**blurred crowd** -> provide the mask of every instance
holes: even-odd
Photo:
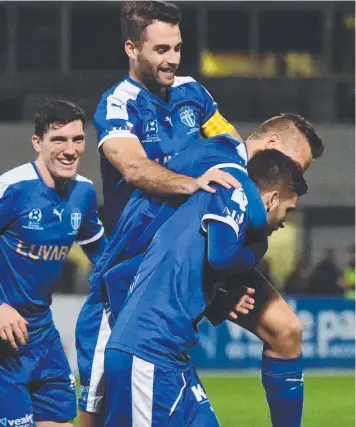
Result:
[[[308,296],[331,297],[339,297],[344,296],[350,298],[355,298],[355,246],[349,247],[349,255],[344,266],[339,266],[336,261],[333,249],[329,248],[325,249],[322,259],[312,269],[307,259],[303,259],[298,262],[293,272],[287,278],[283,287],[283,291],[286,296]]]

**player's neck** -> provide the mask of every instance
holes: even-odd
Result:
[[[44,165],[40,158],[38,158],[35,162],[37,169],[46,185],[56,191],[59,195],[63,195],[63,193],[65,193],[67,187],[68,179],[63,178],[63,179],[54,178],[51,174],[47,167]]]
[[[144,81],[137,76],[134,72],[130,71],[129,76],[130,78],[138,83],[150,92],[160,99],[165,102],[169,102],[169,92],[168,87],[158,85],[154,82],[150,82]]]

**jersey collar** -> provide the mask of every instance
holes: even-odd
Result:
[[[48,195],[56,202],[61,201],[68,199],[71,189],[73,185],[73,180],[69,179],[67,184],[67,188],[64,196],[62,198],[56,190],[48,186],[48,185],[44,180],[42,176],[35,163],[36,162],[31,162],[31,164],[35,171],[42,185],[45,189]]]
[[[171,88],[168,88],[169,94],[169,102],[167,103],[163,101],[158,97],[148,90],[148,89],[138,82],[134,80],[126,74],[125,79],[125,80],[129,82],[131,84],[137,87],[146,93],[147,97],[148,95],[154,103],[157,104],[167,110],[170,110],[171,106],[171,98],[172,100]]]

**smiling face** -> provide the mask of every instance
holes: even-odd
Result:
[[[36,162],[45,180],[50,186],[60,180],[69,179],[73,177],[77,171],[79,160],[85,149],[85,136],[83,128],[83,124],[81,120],[76,120],[65,125],[57,124],[52,124],[42,137],[33,134],[32,141],[33,147],[38,154],[38,158]]]
[[[136,44],[129,40],[125,44],[125,49],[130,59],[130,75],[145,86],[149,88],[153,87],[170,87],[174,82],[174,78],[181,59],[181,49],[182,41],[179,26],[159,21],[155,21],[147,27],[143,34],[143,38],[142,42]]]

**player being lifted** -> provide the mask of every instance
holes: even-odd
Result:
[[[248,167],[249,174],[261,193],[262,203],[252,203],[255,213],[250,208],[250,196],[254,197],[254,190],[236,151],[230,146],[230,163],[217,165],[234,175],[242,183],[242,189],[237,190],[218,188],[214,195],[203,192],[194,195],[176,210],[155,235],[140,264],[130,288],[128,297],[120,311],[108,343],[105,355],[105,371],[108,383],[105,410],[105,426],[137,426],[143,427],[160,426],[219,426],[204,393],[193,393],[202,389],[186,351],[197,342],[197,323],[214,297],[217,279],[221,273],[232,275],[235,288],[239,283],[238,276],[258,263],[267,249],[267,236],[261,230],[256,234],[248,235],[249,222],[262,208],[267,213],[269,234],[283,225],[287,212],[296,208],[298,197],[306,192],[307,187],[300,168],[288,157],[276,150],[266,150],[255,154],[250,161]],[[135,259],[131,259],[115,267],[117,280],[122,278],[123,271]],[[289,379],[299,381],[301,372],[289,372]],[[108,295],[112,291],[108,285]],[[153,199],[153,211],[156,203]]]
[[[97,215],[96,193],[92,182],[76,173],[80,158],[85,150],[84,111],[67,101],[52,101],[41,105],[35,117],[35,131],[31,142],[38,155],[35,161],[15,168],[0,176],[0,261],[1,265],[0,286],[0,419],[3,426],[18,425],[48,427],[57,425],[71,426],[76,415],[76,403],[75,382],[53,321],[50,306],[55,283],[59,276],[72,244],[77,241],[91,260],[96,261],[102,254],[107,243],[103,227]]]

